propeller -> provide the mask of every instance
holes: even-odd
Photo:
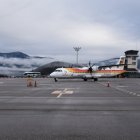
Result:
[[[93,70],[93,68],[92,67],[96,64],[91,65],[91,62],[89,60],[89,68],[88,69],[91,74],[92,74]]]

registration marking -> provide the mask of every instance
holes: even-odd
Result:
[[[64,94],[73,94],[73,91],[72,90],[68,90],[66,87],[64,90],[58,90],[51,93],[52,94],[58,94],[57,98],[59,98]]]

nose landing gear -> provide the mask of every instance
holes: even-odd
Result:
[[[54,80],[56,83],[58,81],[55,77]]]

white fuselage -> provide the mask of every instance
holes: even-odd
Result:
[[[85,79],[92,78],[107,77],[111,77],[124,73],[125,71],[120,69],[114,68],[116,69],[108,69],[98,70],[90,72],[88,67],[85,67],[81,68],[58,68],[53,72],[50,74],[50,77],[55,78],[84,78],[82,79],[87,78]]]
[[[70,71],[66,68],[57,68],[55,71],[50,74],[50,77],[57,78],[78,78],[79,77],[80,78],[84,76],[85,75],[84,71],[82,74],[82,72],[80,73],[72,71]],[[78,67],[77,69],[79,69]],[[70,69],[71,69],[71,68],[70,67]]]

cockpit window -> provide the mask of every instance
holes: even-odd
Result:
[[[55,72],[62,72],[62,70],[55,70]]]

